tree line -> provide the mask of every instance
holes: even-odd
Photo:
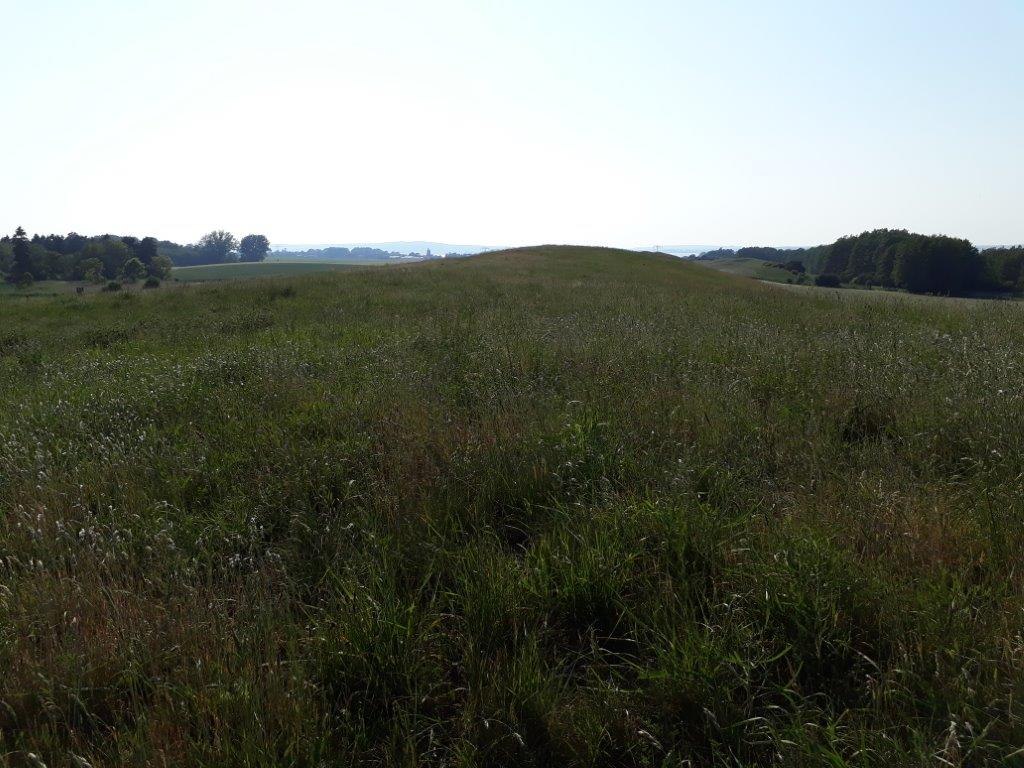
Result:
[[[800,264],[807,272],[818,276],[817,283],[824,285],[846,284],[892,288],[917,293],[956,295],[989,292],[1024,292],[1024,246],[992,248],[980,251],[967,240],[939,235],[928,236],[901,230],[880,229],[841,238],[831,244],[799,249],[756,248],[719,249],[701,254],[700,258],[709,259],[738,257],[755,258],[779,263]]]
[[[210,232],[193,245],[182,245],[154,238],[110,234],[89,237],[73,232],[66,235],[34,235],[30,238],[19,226],[13,235],[0,238],[0,275],[9,282],[25,287],[38,280],[57,280],[99,282],[121,279],[131,282],[143,278],[162,280],[169,278],[174,266],[224,263],[234,261],[263,261],[270,249],[268,238],[262,235],[248,235],[239,240],[223,229]]]

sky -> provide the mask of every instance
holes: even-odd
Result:
[[[192,242],[211,229],[264,233],[274,242],[317,243],[423,239],[495,245],[562,243],[623,245],[811,245],[880,226],[967,237],[977,244],[1024,243],[1024,0],[817,0],[804,2],[747,0],[183,0],[0,0],[0,231],[122,233]]]

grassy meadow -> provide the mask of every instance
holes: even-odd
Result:
[[[83,283],[74,283],[69,281],[53,280],[35,281],[31,286],[24,288],[0,280],[0,301],[10,298],[16,299],[23,298],[33,298],[43,296],[54,296],[74,292],[76,286]]]
[[[1024,765],[1024,308],[1009,302],[859,301],[857,292],[783,290],[666,257],[600,249],[535,248],[457,260],[123,293],[0,300],[0,762],[35,766],[985,766]]]
[[[700,265],[734,275],[753,278],[766,281],[785,282],[795,280],[796,276],[790,272],[762,259],[736,257],[694,262]]]
[[[172,279],[182,282],[200,282],[265,277],[297,276],[349,268],[355,265],[345,262],[317,261],[277,261],[269,260],[262,262],[237,262],[181,267],[176,267],[172,272]]]

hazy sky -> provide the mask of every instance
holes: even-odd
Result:
[[[812,244],[883,225],[964,236],[982,244],[1024,242],[1024,0],[924,1],[598,0],[161,0],[0,0],[0,230],[122,232],[192,241],[211,228],[265,233],[275,242],[343,242],[414,239],[500,244],[559,242],[622,244]]]

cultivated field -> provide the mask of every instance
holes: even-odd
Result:
[[[12,764],[206,766],[482,765],[795,766],[1024,765],[1024,341],[1021,306],[1004,302],[856,301],[854,293],[783,291],[670,258],[597,249],[540,248],[449,261],[114,295],[0,298],[0,757]]]

